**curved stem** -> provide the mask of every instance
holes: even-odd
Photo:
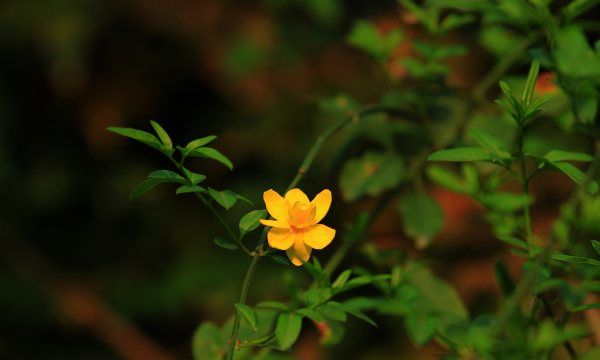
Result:
[[[524,153],[524,143],[523,134],[524,130],[523,126],[520,126],[518,131],[517,140],[517,156],[520,162],[520,180],[522,189],[522,193],[529,195],[528,187],[528,183],[529,179],[527,173],[526,165],[526,161]],[[528,204],[526,204],[523,209],[524,218],[527,237],[528,248],[530,256],[533,256],[532,231],[531,223],[530,208]]]

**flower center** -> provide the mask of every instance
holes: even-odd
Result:
[[[316,209],[314,205],[310,204],[303,204],[296,201],[289,210],[290,228],[295,232],[299,231],[302,228],[314,224],[314,220],[316,213]]]

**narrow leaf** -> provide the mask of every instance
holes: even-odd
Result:
[[[528,244],[524,241],[520,239],[510,236],[498,236],[498,239],[504,242],[517,247],[524,249],[528,249]]]
[[[529,105],[531,101],[533,94],[534,87],[539,73],[540,62],[538,59],[534,59],[531,64],[524,90],[522,96],[522,101],[525,105]]]
[[[360,310],[344,304],[343,308],[346,312],[359,319],[362,320],[375,327],[377,327],[377,325],[374,320],[373,321],[370,317]]]
[[[258,329],[258,317],[255,311],[250,307],[244,304],[239,303],[235,303],[235,307],[238,313],[241,317],[251,328],[255,333]]]
[[[264,209],[262,210],[254,210],[250,212],[243,216],[239,222],[240,235],[243,236],[257,228],[260,224],[259,219],[265,219],[267,213]]]
[[[228,240],[221,238],[216,237],[213,241],[216,245],[228,250],[235,250],[238,248],[237,245]]]
[[[503,143],[492,135],[482,131],[474,129],[471,129],[469,132],[470,136],[482,147],[488,151],[492,153],[498,157],[504,159],[510,159],[511,157],[510,153],[506,150]]]
[[[584,257],[567,255],[565,254],[555,254],[550,257],[554,260],[566,262],[576,264],[586,264],[591,265],[600,266],[600,261],[597,260]]]
[[[196,185],[206,179],[205,175],[193,172],[184,167],[183,166],[183,170],[186,176],[193,185]]]
[[[132,200],[136,199],[159,184],[166,183],[175,182],[171,179],[159,178],[147,178],[142,182],[135,187],[130,194],[129,198]]]
[[[600,242],[595,240],[591,240],[592,245],[597,253],[600,255]]]
[[[223,164],[231,170],[233,169],[233,165],[231,161],[224,155],[215,149],[208,147],[199,147],[189,153],[189,156],[196,157],[200,157],[209,158],[219,162]]]
[[[218,137],[214,135],[210,135],[205,137],[199,138],[189,142],[185,147],[185,150],[190,151],[192,151],[209,143],[213,141]]]
[[[280,302],[274,301],[263,301],[265,302],[261,302],[256,305],[257,308],[268,308],[273,309],[284,310],[282,311],[288,310],[288,306],[285,304]]]
[[[543,157],[547,160],[553,163],[557,162],[572,161],[589,162],[594,160],[594,157],[588,154],[584,153],[567,151],[557,150],[551,150]]]
[[[151,120],[150,122],[161,142],[167,150],[171,150],[173,148],[173,144],[171,139],[165,130],[156,122]]]
[[[532,198],[528,194],[518,193],[495,193],[493,194],[487,194],[483,195],[480,199],[483,204],[495,211],[508,213],[516,211],[521,209],[525,206],[532,204]]]
[[[551,164],[570,178],[576,183],[582,187],[586,181],[586,175],[580,170],[576,167],[569,163],[563,162],[552,163]],[[587,186],[587,190],[591,195],[595,194],[598,190],[598,185],[595,180],[590,180]]]
[[[306,317],[316,322],[325,322],[326,320],[321,314],[313,309],[308,308],[304,308],[296,311],[296,314]]]
[[[432,165],[427,168],[426,172],[431,181],[437,184],[455,192],[462,193],[467,192],[467,187],[463,180],[452,172],[446,169],[436,165]]]
[[[352,270],[348,269],[341,273],[332,284],[332,288],[336,288],[344,286],[348,280],[352,273]]]
[[[185,184],[186,182],[185,178],[184,178],[180,175],[172,171],[168,170],[158,170],[151,172],[148,176],[149,178],[153,178],[171,180],[178,183]]]
[[[291,347],[295,343],[297,339],[300,334],[302,323],[302,317],[294,313],[281,313],[278,318],[275,332],[278,343],[281,349],[285,350]]]
[[[427,161],[448,161],[455,162],[478,161],[488,161],[493,160],[489,153],[482,148],[474,147],[460,147],[462,148],[457,148],[441,150],[437,151],[432,154],[428,156]]]
[[[206,194],[207,190],[199,186],[195,185],[181,185],[176,191],[177,195],[181,194],[190,193],[201,192]]]
[[[107,130],[120,135],[136,140],[154,148],[154,149],[161,150],[161,144],[159,140],[155,136],[150,133],[144,131],[131,128],[115,127],[108,127]]]

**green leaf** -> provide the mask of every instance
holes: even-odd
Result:
[[[178,182],[171,179],[163,178],[147,178],[142,182],[135,187],[131,192],[129,198],[133,200],[138,198],[146,192],[150,190],[156,186],[163,183],[167,183]]]
[[[195,149],[189,153],[189,156],[195,157],[199,157],[208,158],[215,160],[223,164],[231,170],[233,169],[233,165],[231,161],[224,155],[217,150],[213,148],[207,147],[200,147]]]
[[[555,41],[555,49],[553,53],[559,71],[563,74],[577,78],[584,78],[600,76],[600,60],[597,55],[588,43],[585,35],[582,29],[577,26],[569,26],[564,28],[555,30],[553,34]]]
[[[349,269],[344,271],[336,278],[332,285],[332,288],[336,288],[344,286],[350,277],[353,271]]]
[[[213,141],[218,137],[214,135],[212,135],[200,138],[191,141],[186,145],[184,150],[187,151],[186,155],[188,153]]]
[[[596,309],[600,308],[600,302],[596,302],[592,303],[589,303],[567,309],[571,312],[577,312],[584,311],[592,309]]]
[[[479,161],[491,161],[492,159],[491,155],[486,151],[482,148],[474,147],[463,147],[459,148],[455,148],[442,150],[437,151],[432,154],[428,156],[427,161],[447,161],[456,162]]]
[[[230,250],[234,250],[238,249],[238,246],[229,240],[217,237],[213,241],[216,245],[225,249]]]
[[[446,169],[436,165],[431,165],[425,170],[430,180],[437,184],[455,192],[462,193],[468,193],[467,187],[463,180],[452,172]]]
[[[398,155],[391,153],[383,153],[367,152],[361,157],[356,159],[352,159],[346,162],[340,174],[339,182],[344,200],[349,201],[353,201],[365,195],[375,196],[398,185],[404,176],[404,164],[402,160]]]
[[[182,184],[185,184],[186,182],[185,178],[184,178],[180,175],[172,171],[168,170],[158,170],[151,172],[147,177],[152,178],[170,180],[170,182],[174,182]]]
[[[511,155],[505,148],[503,143],[492,135],[482,131],[474,129],[471,129],[469,132],[470,136],[474,138],[481,147],[493,154],[502,159],[510,159]]]
[[[280,302],[274,301],[263,301],[265,302],[261,302],[256,305],[257,308],[268,308],[280,310],[284,311],[288,310],[288,306],[285,304]]]
[[[264,210],[254,210],[250,212],[243,216],[239,222],[240,236],[243,236],[257,228],[260,224],[259,219],[265,219],[268,211]]]
[[[237,198],[242,201],[247,203],[248,204],[252,206],[254,205],[252,201],[245,197],[239,194],[236,194]]]
[[[281,349],[285,350],[291,347],[296,341],[300,333],[302,325],[302,316],[292,313],[281,313],[278,318],[275,332],[278,344]]]
[[[416,312],[409,312],[406,316],[404,322],[405,327],[410,338],[412,342],[419,346],[422,346],[429,342],[435,333],[437,325],[437,321],[435,317],[420,314]]]
[[[205,175],[193,172],[184,167],[183,168],[183,172],[184,172],[186,176],[193,185],[196,185],[206,179]]]
[[[233,191],[229,190],[218,191],[209,187],[208,190],[209,195],[220,205],[227,210],[231,208],[237,202],[238,198],[237,194]]]
[[[552,163],[559,162],[569,161],[588,162],[593,161],[594,157],[588,154],[584,153],[567,151],[557,150],[551,150],[543,157],[548,161]]]
[[[391,53],[399,44],[402,39],[402,32],[398,30],[393,30],[384,35],[379,31],[375,25],[367,21],[356,21],[347,38],[348,43],[364,51],[379,61],[384,61],[389,57]]]
[[[410,283],[418,289],[425,305],[433,311],[439,314],[441,317],[440,321],[449,322],[453,322],[460,319],[468,319],[468,313],[464,304],[454,288],[444,280],[438,278],[429,270],[425,268],[417,269],[407,269],[407,272],[412,272],[410,279]]]
[[[258,317],[255,311],[250,307],[244,304],[236,303],[235,307],[238,313],[241,317],[250,327],[255,333],[258,329]]]
[[[164,147],[166,150],[170,150],[173,148],[173,144],[171,139],[165,130],[156,122],[151,120],[150,122],[155,131]]]
[[[304,295],[305,301],[309,306],[315,306],[323,303],[330,299],[333,295],[332,289],[327,287],[319,288],[307,290]]]
[[[306,308],[295,311],[295,313],[304,317],[306,317],[314,321],[315,322],[324,322],[327,320],[320,313],[313,309],[309,308]]]
[[[217,360],[222,359],[222,354],[226,353],[226,340],[221,331],[217,326],[211,323],[203,323],[195,330],[192,341],[192,351],[194,360]]]
[[[600,254],[600,242],[595,240],[591,240],[591,243],[593,247],[598,254],[599,256]]]
[[[373,319],[372,319],[366,314],[362,311],[346,304],[342,304],[342,307],[346,312],[355,317],[366,322],[371,325],[375,327],[377,327],[377,325]]]
[[[552,163],[553,166],[562,172],[570,178],[576,183],[581,186],[585,185],[586,179],[586,175],[580,170],[576,167],[569,163],[563,162],[559,162],[555,163]],[[595,194],[598,190],[598,185],[596,181],[590,180],[587,185],[587,190],[591,195]]]
[[[527,243],[523,240],[510,236],[498,236],[498,239],[504,242],[514,246],[517,247],[527,250],[529,247]]]
[[[292,266],[292,263],[285,257],[279,255],[269,254],[268,256],[276,263],[282,265],[290,267]]]
[[[404,195],[399,204],[398,209],[402,215],[403,225],[407,234],[414,239],[418,248],[422,249],[428,246],[432,240],[442,229],[444,218],[442,210],[436,201],[424,193],[409,193]]]
[[[480,197],[481,202],[486,206],[493,210],[498,212],[509,213],[519,210],[528,205],[532,204],[532,199],[529,194],[519,193],[496,193],[492,194],[486,194]]]
[[[476,18],[470,14],[450,14],[441,22],[440,27],[443,32],[447,32],[454,29],[473,22]]]
[[[323,304],[316,309],[319,313],[329,319],[337,321],[344,322],[347,320],[347,315],[345,310],[341,304],[333,301],[328,302]]]
[[[377,275],[373,276],[369,275],[364,275],[353,278],[346,282],[346,284],[342,286],[335,289],[336,294],[338,294],[358,287],[370,284],[382,282],[389,281],[392,275],[384,274],[380,274],[382,275]]]
[[[539,72],[540,62],[538,59],[534,59],[531,64],[530,68],[521,99],[523,104],[528,105],[531,101],[535,85]]]
[[[115,127],[108,127],[107,130],[120,135],[136,140],[154,148],[154,149],[161,150],[162,148],[161,142],[155,136],[150,133],[144,131],[131,128]]]
[[[550,257],[554,260],[566,262],[576,264],[584,264],[591,265],[600,266],[600,261],[597,260],[584,257],[567,255],[565,254],[555,254]]]
[[[183,185],[176,189],[176,194],[179,195],[179,194],[192,193],[198,192],[207,193],[207,190],[199,186],[195,185]]]

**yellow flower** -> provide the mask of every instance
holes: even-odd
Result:
[[[282,197],[272,189],[265,192],[263,196],[268,212],[276,220],[259,220],[262,224],[271,227],[267,236],[269,245],[273,248],[286,251],[288,257],[294,265],[299,266],[309,260],[312,249],[322,249],[332,241],[335,235],[335,230],[319,223],[326,215],[330,207],[332,199],[331,192],[326,189],[319,193],[311,202],[301,189],[293,189],[289,191]]]

